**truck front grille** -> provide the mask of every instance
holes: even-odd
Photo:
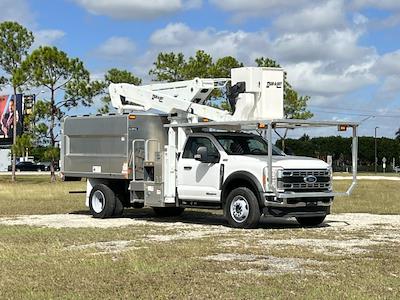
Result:
[[[331,188],[331,175],[328,170],[324,169],[325,170],[283,170],[279,179],[278,177],[278,189],[286,191],[297,192],[307,192],[326,191]]]

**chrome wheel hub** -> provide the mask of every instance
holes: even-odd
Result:
[[[236,196],[235,196],[230,206],[230,212],[232,217],[237,223],[241,223],[245,221],[248,217],[249,213],[249,205],[247,199],[240,195]]]
[[[91,200],[93,210],[97,213],[101,213],[104,207],[105,201],[105,197],[103,193],[100,191],[98,190],[94,192]]]

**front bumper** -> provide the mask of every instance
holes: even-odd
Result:
[[[263,193],[264,204],[263,213],[266,215],[270,215],[278,217],[296,217],[305,216],[310,217],[326,215],[330,213],[330,208],[333,202],[334,197],[338,193],[328,192],[309,192],[305,193],[277,193],[276,195],[269,193]]]

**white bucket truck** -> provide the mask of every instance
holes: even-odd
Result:
[[[152,207],[158,216],[177,216],[186,208],[221,208],[231,227],[250,228],[257,226],[261,215],[280,217],[295,217],[302,226],[314,226],[323,222],[331,207],[334,197],[338,195],[349,195],[356,184],[357,160],[357,123],[329,122],[283,119],[283,105],[284,73],[282,69],[247,67],[232,69],[230,79],[195,79],[186,81],[138,86],[127,84],[111,84],[109,90],[113,106],[118,110],[118,114],[72,117],[66,117],[63,123],[62,158],[62,171],[65,177],[87,177],[86,203],[94,217],[103,218],[121,215],[124,207]],[[287,155],[272,144],[272,131],[281,128],[327,127],[330,126],[350,127],[353,133],[353,181],[345,193],[335,193],[332,188],[332,168],[320,159]],[[227,93],[232,113],[205,105],[215,89],[225,89]]]

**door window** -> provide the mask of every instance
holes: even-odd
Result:
[[[207,148],[208,152],[208,155],[214,157],[219,157],[219,153],[217,149],[210,139],[209,138],[201,137],[190,137],[187,142],[185,147],[184,150],[182,158],[191,158],[193,159],[195,154],[197,153],[197,149],[202,146]]]

